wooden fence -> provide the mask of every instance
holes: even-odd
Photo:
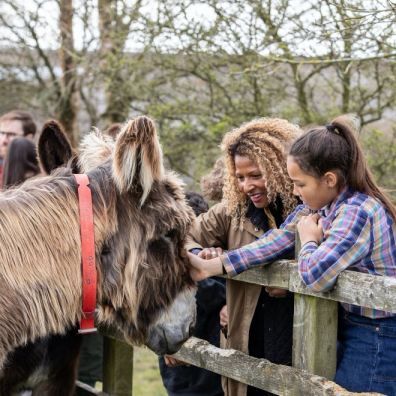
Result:
[[[296,261],[282,260],[267,266],[253,268],[233,278],[238,281],[287,289],[294,293],[293,348],[293,367],[275,365],[264,359],[254,358],[235,350],[226,350],[217,348],[202,340],[192,337],[182,347],[175,357],[186,362],[212,371],[239,381],[279,395],[291,396],[342,395],[354,395],[331,381],[334,377],[336,365],[337,314],[339,301],[366,307],[379,309],[396,313],[396,278],[376,276],[350,271],[345,271],[341,273],[334,288],[330,292],[317,293],[310,290],[304,285],[299,276]],[[132,396],[132,363],[133,349],[118,339],[106,337],[104,354],[105,366],[103,386],[104,393],[97,392],[95,394],[125,396]],[[359,395],[376,395],[373,393],[359,393]]]

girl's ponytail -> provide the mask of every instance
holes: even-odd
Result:
[[[354,190],[367,194],[379,200],[385,207],[396,223],[396,209],[392,203],[388,195],[378,187],[369,169],[364,155],[357,138],[359,127],[355,119],[350,115],[343,115],[336,118],[329,124],[321,128],[316,128],[311,130],[297,140],[293,145],[289,154],[294,157],[300,168],[316,177],[320,177],[329,171],[337,171],[340,181],[339,188],[343,188],[346,185]]]

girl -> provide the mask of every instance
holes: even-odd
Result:
[[[346,118],[340,117],[325,127],[313,129],[301,137],[293,144],[287,159],[288,173],[294,183],[294,193],[304,202],[286,220],[278,230],[270,230],[254,243],[211,260],[205,261],[190,255],[192,277],[199,279],[226,271],[231,277],[254,265],[269,263],[294,249],[296,226],[300,236],[302,246],[298,259],[299,273],[305,284],[316,291],[327,291],[333,287],[340,272],[346,269],[377,275],[396,276],[396,260],[395,229],[396,211],[389,199],[377,186],[367,166],[360,147]],[[335,381],[349,390],[357,392],[375,391],[390,395],[396,395],[396,314],[342,303],[340,343],[337,371]]]
[[[228,133],[224,136],[221,147],[224,154],[224,176],[223,201],[198,218],[195,226],[191,233],[192,240],[187,245],[187,249],[204,248],[199,254],[203,257],[212,257],[220,251],[238,248],[255,240],[266,231],[280,225],[297,204],[297,200],[293,193],[293,184],[287,174],[285,155],[285,149],[301,132],[298,127],[282,119],[266,118],[251,121]],[[221,324],[225,327],[221,341],[222,347],[237,349],[256,357],[265,358],[277,364],[291,364],[293,307],[293,295],[281,289],[271,289],[227,279],[227,306],[221,310]],[[228,378],[223,377],[223,386],[226,396],[239,396],[268,395],[268,393]]]

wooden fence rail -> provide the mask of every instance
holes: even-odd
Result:
[[[234,379],[279,395],[288,396],[314,396],[321,395],[325,396],[380,395],[375,393],[355,393],[347,391],[333,382],[323,377],[310,374],[306,371],[287,366],[274,364],[264,359],[258,359],[247,355],[239,351],[230,349],[220,349],[203,340],[193,337],[191,337],[183,346],[179,352],[174,356],[186,362]]]
[[[272,364],[267,360],[253,358],[238,351],[219,349],[202,340],[193,337],[189,339],[175,357],[189,363],[279,395],[295,396],[300,395],[308,396],[312,395],[355,395],[330,381],[334,378],[336,363],[337,315],[338,302],[342,302],[396,313],[396,279],[383,276],[375,276],[352,271],[345,271],[340,274],[335,287],[329,292],[317,293],[307,288],[300,279],[296,261],[292,260],[280,260],[270,265],[253,268],[233,278],[238,281],[287,289],[294,293],[293,348],[293,367]],[[113,340],[110,349],[105,350],[105,365],[104,394],[122,396],[132,396],[131,359],[133,352],[122,347]]]

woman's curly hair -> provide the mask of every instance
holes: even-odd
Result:
[[[237,224],[244,220],[248,205],[250,201],[246,194],[240,191],[235,173],[235,164],[234,159],[235,155],[247,156],[258,165],[265,178],[268,202],[274,204],[279,197],[283,205],[283,216],[286,217],[296,206],[297,200],[293,193],[293,184],[287,173],[286,164],[286,153],[291,144],[302,132],[300,128],[283,119],[273,118],[262,118],[250,121],[227,133],[223,138],[221,146],[225,159],[225,172],[223,192],[223,199],[227,204],[227,210]]]

